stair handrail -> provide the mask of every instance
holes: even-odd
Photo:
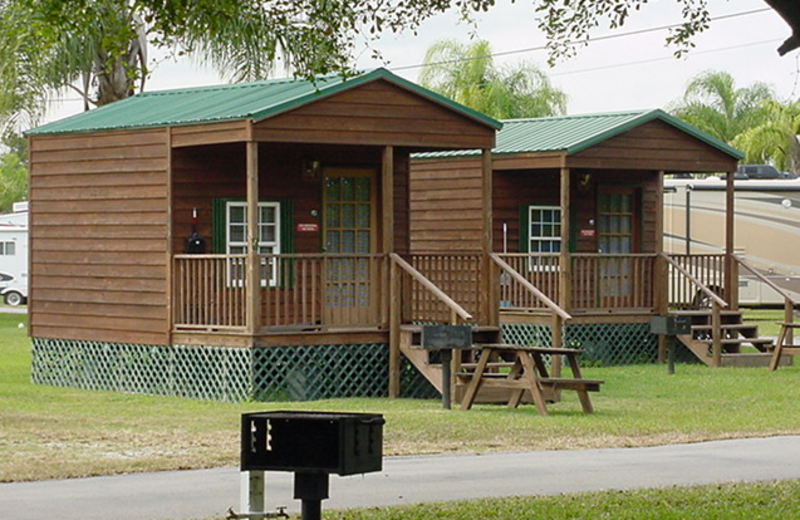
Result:
[[[742,259],[736,255],[732,255],[732,258],[741,266],[748,270],[760,280],[774,290],[787,301],[791,302],[794,306],[800,305],[800,301],[794,298],[785,290],[773,282]]]
[[[664,258],[667,263],[671,265],[691,282],[698,287],[701,292],[710,298],[711,302],[711,320],[712,342],[712,353],[713,365],[718,367],[721,366],[722,349],[721,308],[729,308],[729,303],[723,299],[690,273],[666,253],[663,252],[659,255]]]
[[[665,260],[669,264],[696,286],[700,291],[711,299],[715,304],[725,308],[729,307],[729,303],[723,299],[689,272],[682,266],[667,254],[662,252],[660,254]]]
[[[393,263],[394,263],[408,273],[414,279],[429,291],[433,295],[443,303],[454,313],[460,317],[464,321],[472,321],[473,316],[456,302],[437,286],[415,268],[396,253],[390,253],[389,256]]]
[[[523,288],[529,292],[540,302],[556,314],[563,320],[571,320],[572,316],[565,310],[543,293],[524,277],[520,273],[501,258],[495,253],[490,253],[490,258],[504,271],[512,278],[520,284]]]

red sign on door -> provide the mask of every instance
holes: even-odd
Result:
[[[296,226],[296,232],[319,232],[319,224],[315,223],[298,223]]]

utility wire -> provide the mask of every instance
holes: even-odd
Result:
[[[408,70],[430,66],[443,65],[503,56],[546,50],[546,45],[543,45],[534,47],[493,53],[480,56],[447,60],[425,64],[419,64],[396,67],[391,67],[391,70],[396,71]],[[680,27],[682,23],[677,23],[620,33],[615,33],[588,39],[587,42],[593,42],[602,41],[650,33]],[[753,10],[714,17],[710,21],[716,21],[728,19],[771,11],[771,8],[762,8]]]
[[[553,73],[548,74],[549,77],[556,77],[619,68],[628,66],[641,65],[655,62],[675,60],[673,55],[654,58],[625,62],[600,66]],[[693,51],[689,57],[700,55],[709,54],[738,49],[768,44],[772,44],[783,41],[783,39],[771,39],[747,43],[734,46],[729,46],[699,51]]]

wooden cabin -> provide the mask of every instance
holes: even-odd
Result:
[[[42,384],[219,399],[304,399],[356,395],[386,395],[389,371],[393,374],[393,395],[416,395],[431,388],[387,349],[402,323],[450,319],[449,303],[423,273],[440,271],[445,260],[434,254],[416,264],[410,253],[409,154],[479,148],[488,157],[499,123],[380,69],[345,79],[283,80],[147,93],[30,130],[30,333],[33,344],[33,380]],[[488,283],[473,269],[474,283]]]
[[[486,255],[488,237],[492,308],[498,312],[506,343],[582,346],[587,360],[607,364],[649,361],[664,356],[664,341],[649,333],[652,317],[680,313],[692,322],[693,332],[679,336],[686,346],[708,365],[734,364],[743,359],[741,346],[749,346],[765,352],[771,343],[758,337],[755,328],[742,324],[736,301],[737,271],[744,263],[733,254],[733,215],[732,180],[742,153],[660,110],[504,121],[491,156],[474,151],[447,151],[414,155],[411,165],[411,250],[466,255]],[[714,173],[728,177],[727,209],[715,217],[720,235],[725,237],[725,250],[711,255],[663,255],[663,182],[665,174]],[[755,355],[761,363],[767,363],[768,355]],[[491,169],[490,183],[485,180],[485,170]]]

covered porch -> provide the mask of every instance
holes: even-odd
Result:
[[[484,294],[490,291],[484,259],[476,255],[410,253],[409,155],[432,150],[479,149],[488,159],[498,123],[380,70],[316,93],[312,90],[282,106],[241,122],[171,128],[170,177],[171,181],[170,296],[170,343],[251,347],[341,344],[389,343],[393,324],[451,320],[451,300],[458,300],[474,322],[496,323]],[[193,238],[201,247],[189,245]]]

